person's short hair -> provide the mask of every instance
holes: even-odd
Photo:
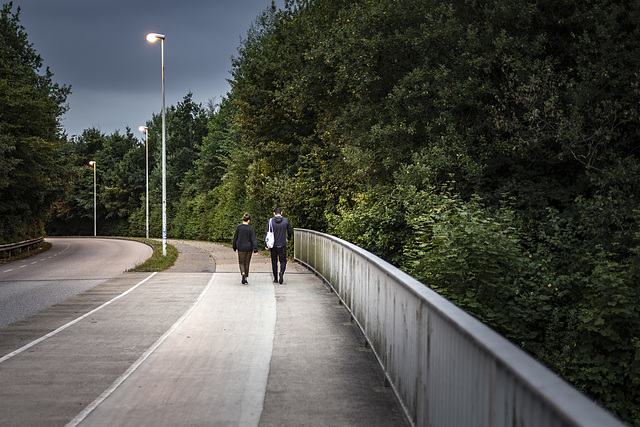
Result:
[[[250,221],[251,217],[251,215],[247,212],[243,214],[242,221],[245,222]]]
[[[276,209],[275,207],[273,213],[277,215],[281,215],[282,213],[282,209],[280,207],[276,207]]]

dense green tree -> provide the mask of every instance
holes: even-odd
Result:
[[[128,220],[131,215],[138,207],[145,193],[145,150],[144,143],[135,138],[128,127],[125,134],[115,133],[107,137],[103,149],[96,154],[96,160],[100,166],[101,185],[100,200],[104,210],[104,219],[111,230],[102,229],[104,234],[119,234],[124,235],[128,234]]]
[[[185,185],[182,191],[189,193],[196,190],[202,192],[211,190],[219,186],[226,169],[224,159],[232,148],[239,146],[239,136],[234,130],[233,116],[236,111],[236,105],[228,98],[224,98],[217,108],[212,106],[209,109],[212,113],[207,125],[207,133],[203,138],[202,143],[197,146],[198,150],[197,158],[194,164],[194,168],[188,171],[184,181]],[[188,183],[192,185],[193,189],[187,188]]]
[[[337,204],[337,186],[331,178],[337,176],[348,177],[348,173],[339,174],[342,166],[340,151],[321,128],[323,122],[331,112],[329,104],[335,102],[326,89],[333,78],[332,71],[312,51],[322,43],[339,12],[348,2],[316,2],[315,10],[293,5],[284,11],[268,10],[258,19],[239,51],[240,55],[234,62],[233,98],[239,109],[237,116],[238,129],[248,147],[252,149],[256,158],[249,177],[249,196],[257,201],[265,212],[277,205],[289,206],[289,216],[301,226],[325,228],[324,211]]]
[[[66,98],[71,89],[53,82],[53,74],[47,69],[41,74],[42,60],[28,40],[27,34],[19,22],[19,7],[14,14],[12,2],[2,6],[0,17],[0,242],[12,242],[44,235],[45,221],[53,205],[67,190],[69,180],[67,162],[63,155],[64,136],[61,131],[59,120],[66,110]]]
[[[127,127],[125,135],[117,131],[110,135],[106,135],[94,128],[84,130],[83,135],[73,138],[67,158],[73,159],[80,177],[74,184],[66,202],[56,205],[56,211],[48,226],[48,233],[53,234],[93,234],[93,199],[94,195],[93,180],[93,168],[89,166],[89,161],[96,161],[97,194],[97,232],[101,235],[130,235],[129,219],[138,209],[145,194],[145,150],[144,143],[137,139]]]
[[[172,200],[178,200],[181,193],[181,186],[187,174],[192,170],[203,140],[208,131],[207,126],[210,116],[210,112],[200,104],[193,103],[193,93],[188,93],[176,106],[172,106],[168,109],[166,117],[167,123],[167,169],[168,185],[167,196]]]
[[[93,168],[89,166],[89,161],[97,161],[96,172],[98,180],[102,180],[102,162],[98,160],[97,155],[103,148],[106,142],[106,136],[96,128],[90,128],[83,131],[82,135],[73,137],[68,143],[66,157],[72,163],[76,178],[70,184],[70,190],[65,200],[57,203],[48,221],[46,229],[48,235],[93,235],[93,219],[94,215],[93,206]],[[98,207],[100,211],[99,216],[104,219],[104,214],[101,203]]]
[[[399,247],[414,261],[405,268],[497,329],[629,421],[640,421],[636,382],[640,360],[637,311],[628,304],[636,298],[640,220],[638,207],[638,91],[640,3],[609,0],[570,1],[378,0],[335,2],[319,0],[288,2],[284,11],[269,10],[260,18],[234,60],[233,100],[238,104],[237,129],[249,154],[247,195],[266,211],[274,203],[293,209],[294,224],[333,232],[398,263]]]
[[[180,235],[186,238],[210,240],[214,237],[218,240],[230,238],[226,234],[218,232],[219,227],[213,222],[214,209],[221,209],[226,204],[232,205],[238,203],[238,198],[227,198],[220,200],[215,196],[221,192],[217,188],[221,186],[227,165],[225,161],[231,151],[239,146],[238,134],[233,131],[233,112],[236,106],[226,97],[216,109],[212,104],[209,108],[211,116],[207,126],[207,135],[203,138],[202,143],[196,146],[197,156],[192,169],[187,171],[181,186],[182,192],[179,208],[174,219],[174,230],[179,230]],[[223,224],[222,228],[227,229]]]
[[[212,113],[212,107],[208,109],[194,102],[192,93],[188,93],[176,106],[169,106],[165,112],[166,134],[166,175],[167,221],[168,234],[174,237],[182,237],[186,236],[183,222],[174,220],[177,216],[181,216],[180,209],[184,208],[187,201],[182,198],[183,191],[187,191],[191,198],[197,193],[188,190],[193,188],[192,180],[195,163],[198,158],[204,138],[208,132],[208,123]],[[160,114],[153,114],[152,118],[147,124],[149,134],[150,156],[150,189],[149,200],[150,218],[150,234],[154,236],[162,236],[162,118]],[[138,208],[131,214],[130,227],[131,234],[144,235],[145,204],[139,201]]]

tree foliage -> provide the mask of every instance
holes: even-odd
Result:
[[[135,137],[128,127],[123,135],[118,131],[108,136],[93,128],[84,130],[82,135],[73,139],[70,145],[70,156],[82,173],[82,179],[75,181],[72,193],[65,203],[59,204],[49,227],[50,234],[89,234],[93,232],[93,170],[87,166],[90,160],[97,161],[97,230],[100,235],[125,235],[144,236],[146,232],[146,180],[145,141]],[[200,156],[203,140],[206,135],[211,111],[192,101],[192,94],[188,93],[177,106],[171,106],[166,110],[167,202],[168,216],[179,221],[169,221],[169,234],[175,237],[187,237],[180,220],[186,213],[181,211],[190,203],[182,197],[183,192],[191,198],[194,194],[192,178],[203,184],[207,178],[206,156]],[[149,151],[149,200],[150,236],[161,237],[162,195],[162,128],[161,115],[155,115],[147,122]],[[201,174],[195,173],[199,169]]]
[[[69,168],[64,167],[67,163],[63,153],[64,138],[60,130],[59,120],[66,110],[65,102],[71,88],[53,83],[53,74],[47,69],[41,75],[42,60],[28,40],[26,32],[19,22],[20,8],[15,13],[11,2],[2,6],[0,17],[0,243],[12,242],[42,236],[46,219],[53,205],[67,190],[66,183],[72,173]]]
[[[640,423],[640,394],[636,393],[640,369],[637,304],[639,232],[638,187],[638,91],[640,2],[547,0],[503,2],[396,0],[324,1],[290,2],[284,11],[269,10],[257,22],[234,62],[233,99],[238,106],[237,129],[254,159],[246,180],[261,193],[247,193],[264,211],[273,203],[288,206],[297,226],[330,231],[394,262],[485,321],[630,422]]]

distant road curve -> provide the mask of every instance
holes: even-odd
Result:
[[[29,258],[0,265],[0,326],[10,324],[67,299],[118,275],[144,261],[152,255],[152,249],[143,243],[126,240],[91,238],[46,238],[52,245],[50,250]]]

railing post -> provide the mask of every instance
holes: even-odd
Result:
[[[14,251],[17,250],[21,253],[22,249],[26,247],[28,249],[40,243],[44,240],[44,237],[41,237],[33,239],[16,243],[0,245],[0,252],[8,252],[10,259]]]

